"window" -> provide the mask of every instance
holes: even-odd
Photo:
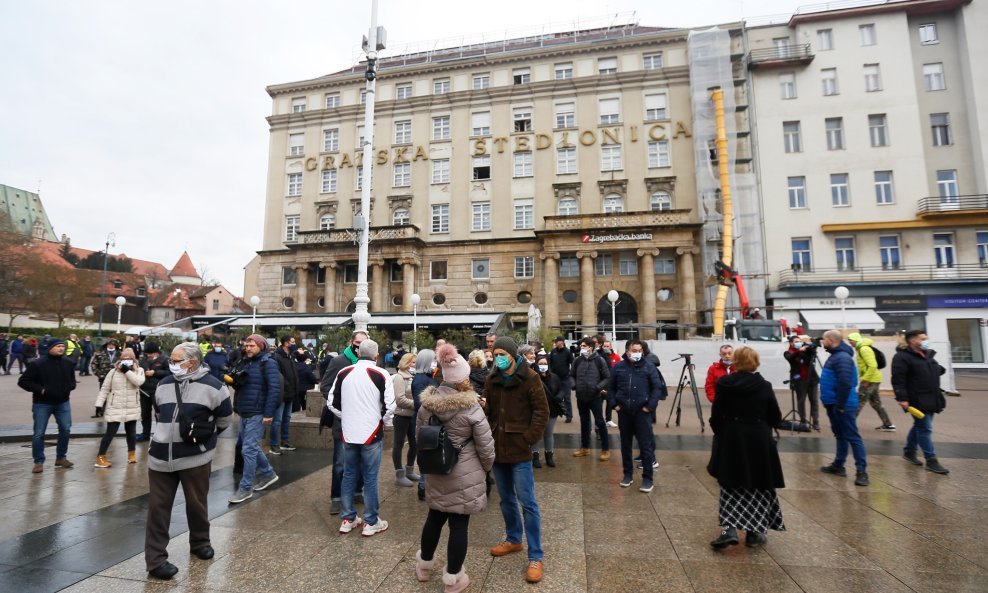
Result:
[[[926,23],[920,25],[918,29],[920,43],[925,45],[938,43],[938,35],[936,23]]]
[[[356,189],[361,190],[363,186],[363,180],[364,176],[363,171],[364,171],[363,166],[357,166],[355,174],[356,176]],[[373,189],[373,169],[370,176],[371,178],[371,189]]]
[[[489,180],[491,177],[491,159],[490,155],[472,156],[472,180]]]
[[[527,84],[531,82],[531,76],[529,68],[517,68],[513,70],[513,84],[518,85],[523,84]]]
[[[621,145],[606,145],[601,147],[601,171],[618,171],[623,169],[622,154]]]
[[[325,105],[326,109],[332,109],[336,108],[340,106],[340,94],[338,93],[325,94]]]
[[[849,271],[854,270],[855,254],[854,241],[853,237],[837,237],[835,240],[835,248],[836,262],[838,271]]]
[[[667,106],[667,94],[651,94],[645,96],[645,121],[651,121],[664,120],[668,119]]]
[[[791,44],[789,37],[787,35],[786,37],[774,38],[772,40],[774,53],[774,57],[783,59],[788,58],[790,54]]]
[[[410,99],[413,95],[413,87],[411,83],[402,84],[396,85],[396,99],[399,100]]]
[[[560,103],[555,105],[556,129],[562,129],[575,128],[575,103]]]
[[[343,267],[343,273],[344,283],[353,284],[357,282],[359,274],[358,267],[358,263],[345,263]]]
[[[430,280],[447,280],[447,260],[435,260],[430,262]]]
[[[832,29],[822,29],[817,31],[817,46],[818,51],[826,51],[833,50],[834,46]]]
[[[484,258],[484,259],[472,259],[471,278],[475,280],[482,280],[490,278],[490,266],[489,259]]]
[[[598,71],[600,75],[616,74],[617,70],[617,58],[600,58],[598,61]]]
[[[325,214],[320,217],[319,227],[322,231],[335,229],[335,215],[331,214]]]
[[[646,70],[655,70],[663,68],[663,56],[661,52],[646,54],[643,57],[643,68]]]
[[[663,191],[653,193],[650,197],[650,211],[667,211],[672,209],[672,200],[670,194]]]
[[[365,125],[358,125],[356,129],[357,143],[357,149],[362,148],[365,140]]]
[[[942,63],[923,64],[923,72],[925,87],[926,91],[938,91],[946,89]]]
[[[885,114],[870,114],[868,117],[870,142],[872,147],[879,147],[888,146],[889,142],[887,124],[887,118]]]
[[[436,79],[433,81],[434,87],[433,91],[435,95],[450,93],[450,80],[447,78],[443,78],[441,79]]]
[[[471,231],[487,231],[491,230],[491,202],[477,202],[472,204],[472,218]]]
[[[409,224],[409,213],[408,209],[404,208],[398,208],[393,211],[392,224],[395,226],[401,226]]]
[[[798,271],[807,272],[812,271],[810,242],[809,238],[791,239],[792,263],[793,269]]]
[[[881,205],[894,203],[894,196],[892,171],[874,171],[874,180],[876,203]]]
[[[564,254],[560,256],[559,265],[559,277],[579,277],[579,259],[573,254]]]
[[[334,152],[339,150],[339,130],[334,128],[335,129],[329,129],[323,130],[324,138],[323,151],[328,152]]]
[[[532,109],[529,107],[520,107],[513,110],[513,128],[514,132],[530,132],[532,129]]]
[[[431,161],[432,163],[432,183],[437,184],[450,183],[450,159],[436,159]]]
[[[788,196],[790,209],[806,208],[806,200],[805,177],[799,176],[797,177],[788,177]]]
[[[490,76],[487,72],[483,74],[478,74],[473,76],[473,90],[479,90],[488,89],[490,86]]]
[[[880,71],[880,68],[878,64],[866,64],[863,69],[864,75],[864,84],[866,92],[874,92],[882,90]]]
[[[451,135],[450,116],[446,116],[432,117],[433,126],[432,129],[432,140],[449,140]]]
[[[825,129],[827,145],[828,150],[841,150],[845,148],[843,134],[843,121],[841,117],[835,118],[825,118]]]
[[[563,216],[570,216],[578,214],[578,203],[576,199],[572,197],[565,197],[560,199],[557,205],[557,214]]]
[[[282,266],[282,284],[287,285],[293,285],[297,283],[297,274],[295,268],[290,266]]]
[[[941,203],[948,202],[956,202],[959,194],[957,180],[957,170],[937,170],[937,177],[938,194],[941,199]]]
[[[937,268],[953,268],[955,263],[954,254],[954,237],[953,233],[934,233],[933,238],[935,260]]]
[[[659,167],[670,167],[669,141],[665,140],[658,141],[649,141],[647,145],[648,155],[648,167],[652,168]]]
[[[293,133],[289,135],[289,156],[300,156],[304,154],[304,133]]]
[[[408,187],[411,183],[411,163],[397,163],[393,165],[393,187]]]
[[[534,229],[534,205],[532,200],[516,200],[514,203],[514,229],[519,230]]]
[[[390,270],[389,275],[391,282],[403,282],[404,278],[404,273],[402,265],[396,262],[391,262],[389,266],[388,266]],[[396,304],[400,304],[400,302]]]
[[[360,105],[365,105],[366,103],[367,94],[367,90],[363,88],[360,92],[359,101]]]
[[[952,363],[985,363],[982,331],[984,321],[980,315],[969,318],[954,318],[946,320],[947,338],[950,345]]]
[[[516,278],[534,278],[534,256],[515,256],[514,277]]]
[[[676,272],[675,259],[672,257],[663,257],[661,256],[654,259],[653,267],[655,275],[674,275]]]
[[[832,205],[840,207],[843,206],[849,206],[849,197],[848,174],[843,173],[839,174],[830,174],[830,184],[832,200]]]
[[[337,188],[337,169],[326,169],[322,171],[321,178],[321,193],[329,193],[336,192]]]
[[[779,76],[779,81],[781,94],[781,98],[785,100],[797,98],[796,86],[794,73],[781,73]]]
[[[514,178],[525,177],[533,177],[533,154],[530,152],[517,152],[513,154],[514,168]]]
[[[555,65],[554,70],[554,76],[555,80],[567,80],[573,78],[573,67],[572,63],[561,63]]]
[[[288,176],[288,196],[302,196],[302,173],[290,173]]]
[[[471,114],[471,136],[485,136],[490,135],[490,112],[476,112]]]
[[[603,209],[605,214],[610,213],[620,213],[624,211],[624,206],[623,197],[616,195],[609,195],[604,198],[603,203]]]
[[[951,138],[949,124],[949,113],[934,113],[930,115],[931,122],[932,140],[933,146],[946,146],[951,144]]]
[[[432,233],[449,233],[449,204],[437,204],[432,206],[432,223],[431,227]]]
[[[871,46],[877,44],[876,32],[874,24],[866,24],[862,25],[859,25],[859,37],[861,46]]]
[[[838,85],[837,72],[835,68],[821,69],[822,90],[823,96],[830,96],[839,94]]]
[[[620,120],[620,104],[619,99],[615,98],[599,99],[599,112],[600,124],[606,125],[617,124]]]
[[[637,253],[633,252],[621,252],[619,256],[619,274],[623,276],[635,276],[638,272],[638,264]]]
[[[601,254],[594,260],[595,274],[597,276],[609,276],[613,274],[613,260],[611,254]]]
[[[136,296],[141,297],[145,297],[146,295],[146,289],[143,287],[138,287],[136,290]]]
[[[976,246],[979,264],[982,267],[988,267],[988,231],[976,231]],[[142,296],[140,293],[140,289],[138,289],[138,296]]]
[[[797,153],[802,152],[801,141],[801,131],[800,122],[796,121],[783,122],[784,149],[786,153]]]
[[[298,233],[300,229],[300,216],[298,215],[285,216],[285,242],[294,242],[298,240]]]
[[[901,264],[900,240],[898,235],[879,236],[879,241],[880,257],[883,269],[899,269]]]
[[[113,288],[119,290],[123,288],[123,282],[120,280],[114,280],[113,283]]]
[[[301,97],[297,98],[292,98],[292,113],[301,113],[306,111],[307,102],[305,97]]]
[[[576,147],[557,148],[557,155],[556,170],[557,174],[574,174],[578,172],[577,168]]]
[[[394,125],[394,144],[411,144],[412,128],[412,122],[409,120],[403,120],[401,121],[396,121]]]

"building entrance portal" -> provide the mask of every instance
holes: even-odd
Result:
[[[616,340],[625,340],[638,337],[638,329],[630,329],[628,324],[638,324],[638,308],[636,300],[629,293],[618,291],[619,297],[614,310],[614,320],[617,326]],[[597,303],[597,324],[605,335],[610,336],[612,331],[612,307],[606,293]]]

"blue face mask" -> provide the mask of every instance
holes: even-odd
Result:
[[[922,340],[919,345],[922,350],[929,350],[930,346],[929,342],[926,340]]]
[[[505,355],[499,355],[495,357],[495,366],[500,370],[507,370],[511,365],[511,360],[509,356]]]

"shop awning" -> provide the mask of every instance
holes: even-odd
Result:
[[[842,313],[840,309],[801,309],[800,316],[806,329],[820,331],[831,329],[838,329],[844,326],[851,328],[866,330],[876,330],[885,328],[885,321],[872,309],[847,309]]]
[[[229,324],[230,326],[239,327],[255,325],[260,326],[277,325],[275,326],[313,327],[311,326],[321,327],[327,325],[338,325],[346,322],[351,319],[351,315],[338,315],[295,317],[285,316],[264,316],[258,315],[255,320],[249,315],[232,320]]]

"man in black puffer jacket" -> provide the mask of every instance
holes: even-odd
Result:
[[[609,364],[593,349],[593,339],[584,338],[580,346],[580,355],[573,364],[571,372],[575,385],[577,408],[579,412],[581,429],[581,448],[572,454],[576,457],[590,456],[590,422],[592,417],[601,441],[601,451],[599,459],[606,462],[609,458],[609,439],[606,425],[603,418],[602,395],[605,395],[610,373]]]
[[[295,447],[290,444],[289,432],[292,410],[292,405],[298,390],[298,377],[291,349],[291,336],[281,336],[280,347],[275,352],[273,356],[277,363],[282,379],[282,391],[281,400],[276,410],[270,433],[270,453],[274,455],[280,455],[282,451],[294,451]]]
[[[69,401],[70,392],[76,388],[76,380],[73,363],[64,357],[66,348],[64,340],[56,339],[49,343],[49,349],[46,356],[29,363],[27,370],[18,380],[18,386],[32,393],[34,428],[32,443],[32,451],[34,462],[32,473],[42,473],[45,459],[44,446],[44,437],[50,416],[55,416],[59,431],[56,448],[56,467],[70,468],[74,464],[66,458],[71,426],[71,413]]]
[[[923,330],[911,330],[905,333],[906,345],[897,349],[891,365],[891,379],[895,398],[904,411],[911,406],[926,414],[923,419],[914,418],[914,424],[908,434],[903,456],[914,465],[922,465],[917,456],[917,448],[922,448],[926,461],[926,469],[937,474],[948,474],[948,470],[940,464],[936,456],[932,440],[932,427],[934,415],[943,411],[946,405],[945,399],[940,389],[940,377],[946,371],[935,359],[935,351],[929,348],[928,337]]]

